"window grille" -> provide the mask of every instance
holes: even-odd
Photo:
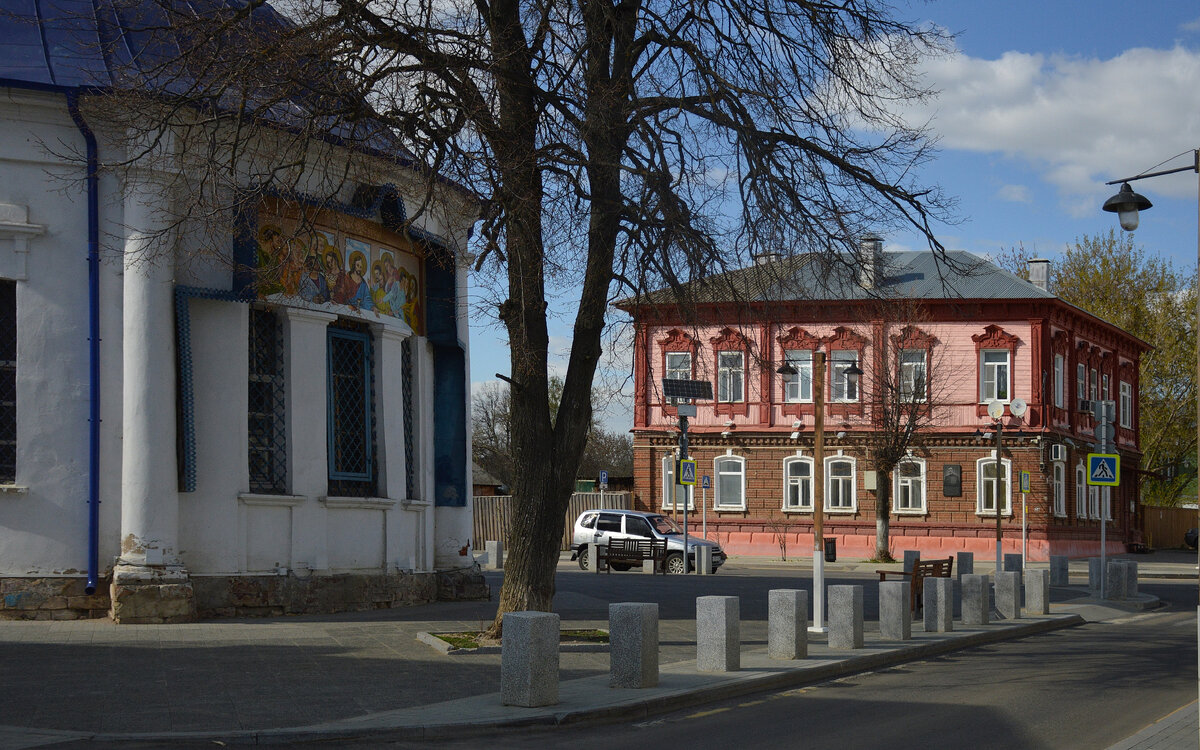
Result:
[[[16,420],[16,312],[15,281],[4,280],[0,282],[0,483],[15,483],[17,427]]]
[[[373,386],[373,357],[370,334],[362,327],[347,321],[337,321],[328,328],[328,461],[329,494],[334,496],[369,497],[375,494]]]
[[[413,377],[412,348],[410,340],[406,339],[402,344],[402,378],[404,421],[404,442],[406,478],[406,498],[415,498],[415,468],[414,461],[415,453],[413,399]]]
[[[248,418],[249,487],[252,492],[280,494],[287,492],[287,470],[285,424],[285,396],[282,331],[278,317],[271,311],[251,307],[249,331]]]

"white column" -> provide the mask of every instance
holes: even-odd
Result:
[[[174,321],[174,248],[164,182],[144,173],[127,182],[124,209],[125,226],[123,297],[123,377],[121,529],[121,563],[137,566],[159,566],[178,563],[178,484],[176,450],[176,363]]]
[[[410,335],[408,331],[376,324],[372,328],[375,351],[375,407],[377,451],[376,460],[380,468],[378,492],[385,498],[407,500],[406,481],[406,462],[404,446],[403,362],[402,343]],[[423,506],[411,507],[408,502],[385,511],[386,547],[386,561],[388,569],[419,569],[423,567],[419,552],[421,546],[417,535],[423,533],[422,514]]]
[[[329,568],[326,529],[326,508],[317,499],[326,496],[328,489],[327,426],[327,328],[337,315],[296,308],[282,308],[278,311],[283,316],[285,341],[286,437],[289,453],[290,493],[307,497],[309,501],[293,508],[293,564],[303,563],[312,570],[325,570]]]

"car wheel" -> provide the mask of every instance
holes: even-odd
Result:
[[[587,545],[582,545],[578,551],[577,561],[581,570],[585,571],[589,570],[589,558]]]
[[[671,575],[686,574],[686,565],[682,553],[673,553],[667,556],[664,565],[666,573]]]
[[[622,572],[630,570],[631,565],[626,563],[614,563],[610,565],[612,569],[617,571]]]

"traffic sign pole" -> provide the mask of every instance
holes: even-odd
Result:
[[[1025,570],[1027,563],[1027,499],[1030,488],[1030,472],[1021,470],[1020,477],[1021,482],[1022,506],[1022,570]]]

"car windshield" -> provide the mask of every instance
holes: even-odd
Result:
[[[676,535],[682,533],[680,527],[670,518],[663,516],[654,516],[647,519],[658,533],[665,535]]]

